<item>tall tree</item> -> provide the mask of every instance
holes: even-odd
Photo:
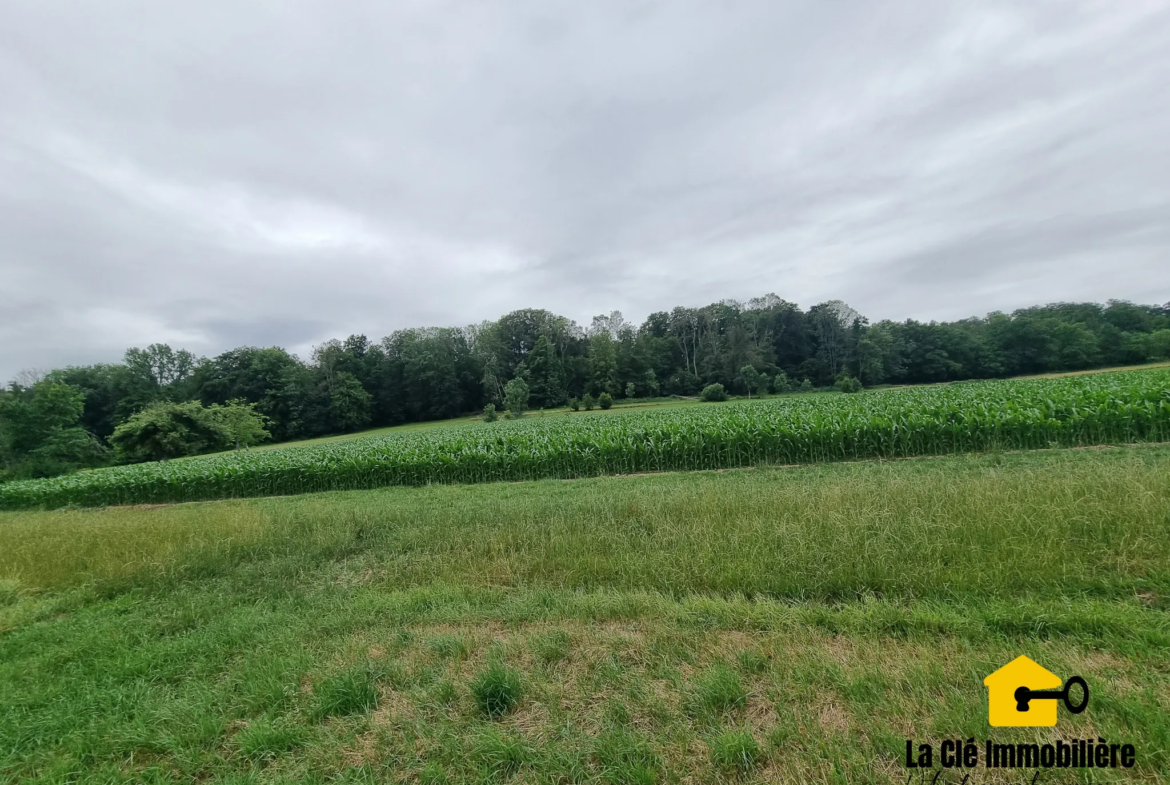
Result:
[[[547,408],[558,406],[564,402],[566,396],[561,364],[551,340],[545,335],[541,335],[526,359],[528,385],[530,389],[531,402],[534,407]]]
[[[78,424],[84,409],[84,394],[73,387],[47,379],[26,388],[14,384],[0,396],[0,461],[9,477],[39,477],[50,476],[82,467],[99,465],[106,459],[105,450],[95,437]]]

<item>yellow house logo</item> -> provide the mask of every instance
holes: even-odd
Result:
[[[995,727],[1051,727],[1057,725],[1057,701],[1062,701],[1071,713],[1078,714],[1085,710],[1089,701],[1089,689],[1084,679],[1074,675],[1062,686],[1062,679],[1025,656],[1020,656],[983,679],[989,693],[989,724]],[[1082,696],[1079,703],[1073,704],[1069,688],[1078,684]]]

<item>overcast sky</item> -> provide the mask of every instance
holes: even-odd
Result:
[[[117,360],[127,346],[163,342],[207,355],[240,345],[283,345],[302,354],[314,343],[360,331],[375,339],[404,326],[471,324],[520,307],[544,307],[581,321],[616,308],[637,322],[652,311],[774,292],[805,307],[839,297],[871,318],[949,319],[1055,300],[1170,301],[1170,2],[884,2],[839,0],[731,2],[398,2],[201,0],[197,2],[0,0],[0,380],[23,368]]]

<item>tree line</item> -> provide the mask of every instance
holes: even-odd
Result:
[[[837,299],[804,309],[771,293],[763,297],[653,313],[640,326],[627,322],[620,312],[594,317],[588,328],[546,310],[523,309],[471,327],[404,328],[374,343],[362,334],[322,343],[304,360],[279,347],[241,347],[207,359],[161,344],[127,350],[122,363],[73,366],[18,380],[0,392],[0,478],[47,476],[89,466],[156,459],[250,445],[265,439],[286,441],[419,421],[446,419],[507,405],[507,383],[522,380],[529,408],[549,408],[583,400],[696,395],[713,384],[739,395],[780,393],[795,389],[925,383],[997,377],[1140,363],[1170,358],[1170,307],[1111,300],[1106,303],[1059,303],[950,322],[870,321]]]

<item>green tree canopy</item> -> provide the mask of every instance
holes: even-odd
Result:
[[[529,388],[522,378],[517,377],[509,381],[505,386],[505,404],[510,416],[516,418],[522,416],[529,406]]]
[[[0,459],[7,475],[15,477],[31,477],[50,476],[82,467],[100,465],[106,458],[106,451],[99,441],[78,424],[84,409],[84,394],[72,386],[47,379],[26,388],[15,385],[0,394]]]
[[[232,444],[232,435],[226,423],[212,410],[195,401],[181,403],[161,402],[153,404],[135,414],[116,428],[110,440],[120,460],[127,462],[163,460],[225,449]]]

